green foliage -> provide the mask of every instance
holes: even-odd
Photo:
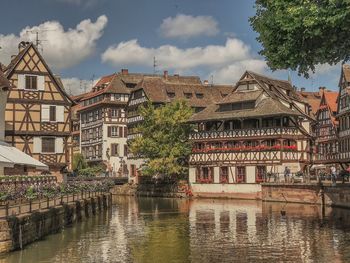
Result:
[[[90,177],[94,177],[101,173],[105,172],[105,168],[101,165],[97,165],[89,167],[80,170],[78,171],[78,175],[81,176]]]
[[[186,163],[191,152],[192,146],[188,139],[189,135],[192,130],[192,126],[187,122],[193,113],[192,109],[189,107],[185,101],[173,101],[173,102],[157,108],[150,103],[139,109],[140,115],[145,119],[137,130],[142,133],[142,137],[137,138],[132,141],[130,147],[131,152],[135,155],[144,157],[148,160],[142,173],[146,175],[152,175],[159,174],[168,176],[185,174],[187,170]]]
[[[83,169],[87,168],[87,163],[84,157],[81,153],[76,153],[75,155],[74,153],[72,165],[73,167],[73,171],[79,171]]]
[[[308,78],[310,70],[314,71],[316,65],[321,64],[328,63],[332,65],[349,59],[350,49],[350,42],[347,40],[350,33],[350,0],[296,0],[292,1],[288,0],[256,0],[256,16],[249,18],[253,29],[259,33],[258,40],[263,46],[263,50],[259,53],[266,57],[268,66],[273,70],[280,69],[289,69],[296,70],[301,74]]]

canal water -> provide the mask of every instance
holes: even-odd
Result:
[[[213,262],[350,262],[350,210],[336,209],[326,209],[323,214],[318,206],[294,204],[267,203],[251,201],[202,199],[198,200],[115,197],[114,201],[115,205],[109,210],[86,221],[75,225],[28,246],[23,251],[16,251],[0,257],[0,263],[7,262],[20,263],[67,262],[71,263],[80,262]]]

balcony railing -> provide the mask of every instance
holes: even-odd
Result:
[[[299,135],[301,134],[298,128],[292,127],[280,127],[276,128],[271,128],[249,129],[226,130],[222,131],[209,131],[197,132],[190,134],[190,140],[212,139],[224,138],[247,137],[262,137],[269,136],[292,135]]]

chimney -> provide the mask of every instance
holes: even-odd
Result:
[[[128,69],[122,69],[122,73],[121,71],[122,75],[128,75]]]
[[[326,88],[324,87],[319,87],[319,95],[322,95],[324,92]]]
[[[300,91],[303,92],[305,92],[305,87],[301,87]]]
[[[18,46],[18,48],[19,52],[20,52],[26,48],[26,46],[27,46],[31,43],[29,42],[21,41]]]
[[[204,85],[207,85],[205,86],[209,85],[209,81],[208,80],[204,80]]]
[[[166,70],[164,70],[164,74],[162,75],[164,75],[164,79],[167,79],[168,77],[168,71]]]

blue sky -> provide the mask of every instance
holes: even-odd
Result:
[[[233,83],[247,69],[284,79],[288,77],[288,71],[271,72],[258,52],[262,48],[255,39],[257,35],[249,25],[248,18],[254,15],[254,1],[250,0],[145,0],[24,0],[2,0],[2,14],[0,18],[0,61],[7,64],[11,54],[16,54],[17,44],[20,40],[33,40],[34,32],[39,31],[44,56],[55,73],[59,73],[64,80],[67,89],[74,93],[82,92],[81,87],[90,88],[91,80],[127,67],[132,72],[153,72],[153,57],[156,56],[159,71],[168,70],[170,74],[178,73],[188,75],[198,75],[203,79],[213,79],[214,83]],[[317,72],[308,80],[298,76],[295,72],[291,72],[293,84],[311,90],[317,90],[320,85],[336,91],[341,66],[332,67],[324,65],[318,67]]]

